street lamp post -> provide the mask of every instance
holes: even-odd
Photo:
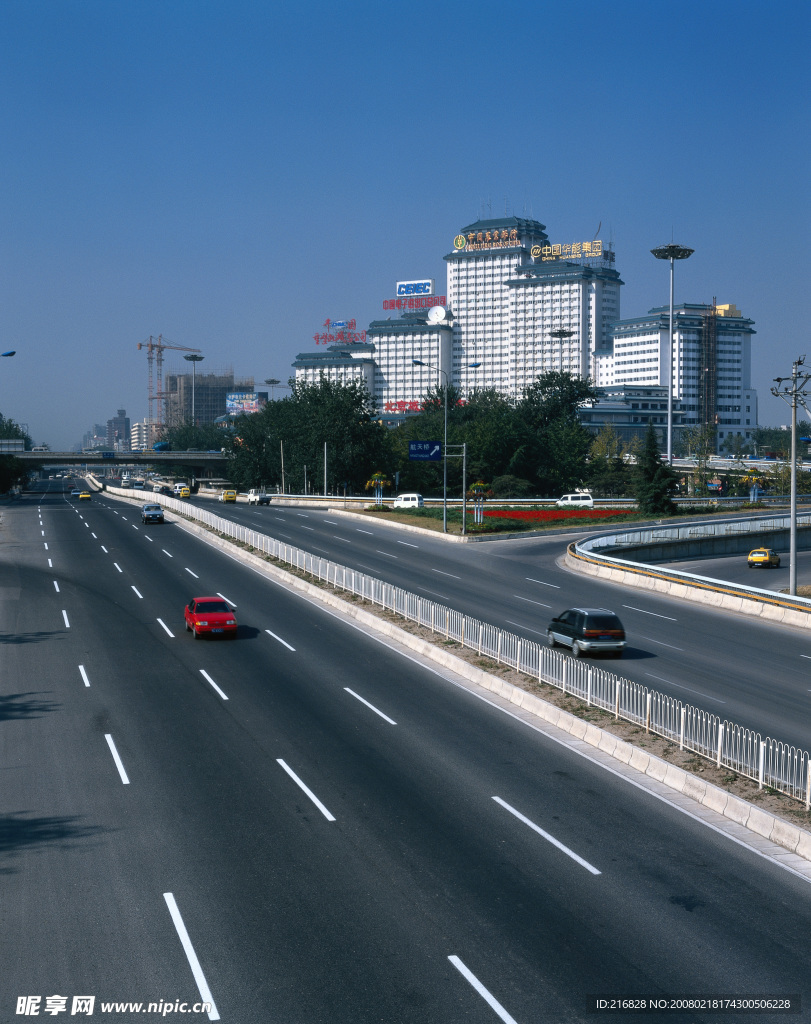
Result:
[[[771,393],[787,402],[792,409],[791,426],[791,471],[790,494],[790,552],[789,559],[790,569],[789,592],[790,596],[796,596],[797,558],[796,522],[797,488],[797,409],[798,399],[805,407],[806,389],[811,379],[811,373],[801,372],[800,367],[804,365],[805,356],[794,361],[791,378],[775,378],[776,387],[771,389]]]
[[[422,366],[436,370],[443,375],[445,379],[444,386],[444,431],[443,454],[443,532],[447,534],[447,438],[448,416],[448,376],[447,372],[438,367],[420,360],[412,359],[413,365]]]
[[[184,356],[184,359],[192,363],[193,375],[192,398],[192,426],[196,426],[195,409],[195,395],[196,373],[196,364],[204,359],[203,355],[191,354]]]
[[[674,319],[674,264],[677,259],[681,260],[689,258],[693,253],[693,249],[672,243],[650,250],[656,259],[670,259],[669,334],[667,352],[668,367],[667,376],[667,463],[672,466],[673,456],[672,446],[673,424],[673,351]]]
[[[448,419],[448,376],[447,372],[436,366],[417,359],[412,359],[413,365],[435,369],[445,377],[444,390],[444,431],[443,454],[443,532],[447,533],[447,441]],[[467,368],[477,368],[481,366],[481,362],[466,364]],[[464,490],[463,492],[463,533],[464,531]]]

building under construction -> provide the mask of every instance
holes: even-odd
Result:
[[[757,392],[751,385],[751,340],[755,333],[753,321],[744,316],[734,304],[718,304],[714,298],[712,303],[675,305],[672,363],[674,414],[674,436],[677,447],[679,435],[685,428],[705,428],[713,432],[718,450],[738,438],[741,445],[751,445],[758,422]],[[669,322],[669,307],[652,308],[646,315],[613,322],[613,350],[607,382],[610,388],[667,387],[671,375],[667,367]],[[654,422],[658,431],[665,430],[666,420],[661,410],[647,399],[632,408],[641,429]]]
[[[168,429],[185,424],[199,425],[214,423],[217,419],[226,415],[226,396],[233,392],[252,392],[254,388],[254,378],[235,378],[232,367],[208,372],[177,372],[167,371],[164,376],[162,393],[158,397],[162,400],[163,426]]]

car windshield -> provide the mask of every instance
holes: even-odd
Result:
[[[143,510],[146,512],[157,512],[161,511],[161,506],[157,505],[146,505]]]
[[[205,601],[203,602],[198,602],[195,607],[195,612],[202,613],[227,613],[231,610],[225,601]]]

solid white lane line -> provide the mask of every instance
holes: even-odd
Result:
[[[89,525],[86,521],[84,524],[86,528],[89,528]]]
[[[227,598],[226,596],[219,592],[216,592],[216,596],[218,596],[227,603],[233,608],[237,607],[234,602]]]
[[[397,543],[404,546],[408,546],[412,548],[417,548],[420,546],[415,544],[398,540]]]
[[[132,528],[136,530],[140,529],[139,528],[137,525],[133,524],[132,523]]]
[[[167,892],[163,895],[190,966],[201,1000],[209,1005],[208,1018],[213,1021],[221,1019],[219,1014],[198,959],[181,916],[172,892]]]
[[[499,797],[495,796],[492,799],[561,851],[570,857],[587,870],[594,875],[600,875],[601,872],[556,839]]]
[[[324,520],[322,521],[325,523],[331,525],[338,525],[338,523],[332,521]]]
[[[114,562],[114,565],[118,572],[119,571],[121,574],[123,571],[118,564],[119,563]]]
[[[266,629],[265,632],[291,651],[295,652],[295,648],[289,644],[280,637],[268,629]]]
[[[702,697],[725,705],[727,702],[712,696],[677,683],[671,680],[660,677],[651,673],[644,673],[649,677],[676,687]]]
[[[372,531],[365,530],[360,528],[356,528],[356,532],[359,532],[372,536],[374,535]]]
[[[140,592],[139,592],[135,586],[131,586],[131,588],[138,597],[139,599],[143,599],[143,597]]]
[[[649,642],[653,643],[678,651],[684,651],[684,649],[664,642],[656,639],[643,636],[640,636],[640,638]]]
[[[350,694],[390,724],[395,725],[398,724],[354,691],[347,687],[343,688]]]
[[[327,819],[329,821],[335,821],[336,819],[318,799],[315,795],[292,770],[282,759],[277,759],[277,763],[283,768]]]
[[[191,575],[196,579],[200,579],[198,578],[200,577],[187,567],[185,567],[185,571]]]
[[[515,1020],[494,997],[469,970],[457,956],[453,955],[448,957],[449,960],[469,983],[490,1006],[505,1024],[518,1024]]]
[[[441,571],[437,569],[431,568],[431,571],[441,575],[457,579],[461,579],[462,577],[457,575],[446,572]]]
[[[66,628],[70,628],[68,617],[66,610],[63,609],[62,612],[63,618],[65,625]]]
[[[399,560],[399,556],[393,554],[388,552],[383,551],[379,549],[376,549],[376,553],[378,553],[387,557],[393,558]]]
[[[130,783],[120,757],[118,753],[111,735],[109,734],[105,734],[105,738],[107,742],[123,784],[126,785]]]
[[[52,567],[52,561],[50,557],[48,560],[48,566],[51,567]]]
[[[309,514],[301,513],[297,513],[298,516],[301,517],[309,518]]]
[[[557,589],[562,589],[559,585],[552,584],[547,582],[527,577],[526,580],[530,582],[538,583],[538,584]]]
[[[552,609],[552,605],[547,604],[524,597],[520,595],[514,594],[513,597],[520,600],[548,609]]]
[[[314,528],[310,527],[306,525],[302,524],[301,528],[313,532],[315,532]]]
[[[145,534],[145,538],[150,542],[154,542],[153,540],[150,536]]]
[[[60,591],[60,589],[57,581],[53,581],[56,592],[59,593]]]
[[[91,531],[91,535],[94,539],[98,539],[96,534],[92,532]]]
[[[333,539],[336,539],[347,543],[351,543],[351,539],[342,537],[335,535],[333,535]]]
[[[165,549],[162,549],[162,552],[168,557],[172,558],[174,556]]]
[[[104,545],[101,545],[101,548],[104,553],[108,553],[108,551]]]
[[[171,631],[162,620],[163,619],[158,618],[157,621],[171,638],[174,638],[174,634]]]
[[[90,687],[90,683],[87,674],[83,665],[79,665],[79,670],[84,682],[85,687]]]
[[[224,700],[230,699],[227,696],[214,681],[206,671],[201,669],[200,672],[203,676],[215,690],[222,698]]]
[[[44,530],[41,530],[41,536],[45,537],[45,533]]]
[[[48,546],[47,542],[43,544],[46,551],[48,550]]]
[[[676,618],[656,613],[633,606],[626,605],[622,605],[624,608],[637,611],[641,613],[675,622],[678,621]]]

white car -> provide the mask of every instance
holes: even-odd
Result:
[[[424,501],[422,495],[417,493],[404,493],[395,497],[393,504],[393,508],[420,508],[424,507]]]
[[[594,505],[593,497],[590,493],[580,492],[565,494],[555,502],[557,508],[562,509],[593,509]]]

